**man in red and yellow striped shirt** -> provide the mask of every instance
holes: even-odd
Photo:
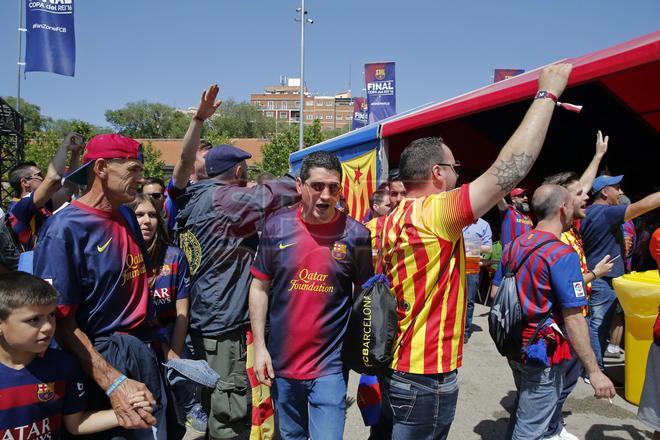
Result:
[[[378,437],[399,439],[446,438],[453,420],[458,393],[456,370],[461,364],[466,305],[465,264],[462,229],[489,210],[525,177],[541,150],[557,98],[564,91],[571,68],[567,63],[544,68],[538,82],[539,92],[519,127],[502,149],[495,163],[474,181],[455,190],[460,165],[447,145],[438,137],[416,139],[402,152],[399,163],[400,175],[407,192],[406,196],[386,219],[384,227],[383,265],[398,303],[399,328],[391,371],[380,378],[383,401]]]

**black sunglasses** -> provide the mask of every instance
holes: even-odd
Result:
[[[306,184],[316,192],[323,192],[326,187],[327,187],[331,195],[336,195],[341,189],[341,184],[337,183],[312,182],[306,183]]]

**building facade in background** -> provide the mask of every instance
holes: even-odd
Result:
[[[300,120],[300,79],[281,77],[279,86],[266,86],[263,93],[255,93],[250,95],[250,103],[262,112],[266,117],[275,119],[278,123],[287,124],[298,124]],[[311,125],[315,119],[319,119],[323,129],[343,129],[351,125],[353,113],[353,104],[350,92],[344,92],[331,96],[315,95],[307,91],[305,86],[304,97],[304,109],[303,122],[307,125]]]

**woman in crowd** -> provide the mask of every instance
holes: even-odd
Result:
[[[156,201],[148,194],[139,193],[129,206],[135,213],[154,271],[154,277],[150,281],[159,327],[158,338],[161,348],[159,355],[163,362],[173,359],[190,357],[185,343],[188,327],[189,299],[189,268],[184,252],[170,243],[163,219],[158,210]],[[189,382],[171,389],[176,405],[176,418],[182,423],[185,415],[185,425],[197,431],[204,433],[208,419],[195,397],[193,384]]]

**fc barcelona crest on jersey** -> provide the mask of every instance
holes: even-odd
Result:
[[[334,259],[339,260],[343,260],[346,256],[347,250],[347,246],[348,245],[335,242],[333,246],[331,254]]]
[[[49,383],[41,383],[37,384],[37,389],[36,391],[38,400],[44,402],[49,401],[53,399],[55,395],[55,390],[54,381]]]

